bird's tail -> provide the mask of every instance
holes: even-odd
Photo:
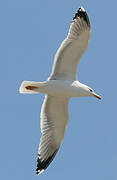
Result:
[[[29,81],[23,81],[19,89],[19,92],[23,94],[35,94],[39,93],[38,88],[39,90],[39,86],[40,88],[43,84],[43,82],[39,82]]]

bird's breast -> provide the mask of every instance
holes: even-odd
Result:
[[[80,96],[80,92],[79,88],[75,85],[73,84],[75,84],[74,81],[70,81],[58,80],[49,80],[48,82],[47,80],[43,87],[41,87],[40,92],[43,93],[53,96],[63,97],[65,98],[78,97]]]

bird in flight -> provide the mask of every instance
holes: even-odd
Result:
[[[91,96],[100,99],[102,97],[95,93],[93,89],[81,83],[76,79],[77,71],[77,67],[79,63],[80,59],[87,48],[89,43],[90,33],[90,22],[87,14],[84,8],[80,7],[74,17],[67,36],[57,51],[56,56],[55,54],[54,62],[50,76],[46,81],[42,82],[27,81],[23,81],[19,89],[20,93],[27,94],[34,94],[41,93],[45,94],[45,98],[41,109],[40,118],[40,126],[42,135],[40,141],[38,153],[37,167],[36,172],[37,174],[41,174],[49,165],[52,161],[56,154],[62,142],[68,122],[69,117],[68,112],[68,105],[70,98],[75,97]]]

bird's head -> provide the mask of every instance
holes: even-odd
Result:
[[[84,96],[90,96],[95,97],[101,100],[103,98],[101,96],[95,93],[93,89],[88,86],[77,81],[76,80],[75,86],[77,86],[78,90],[78,92],[79,96],[77,97]]]

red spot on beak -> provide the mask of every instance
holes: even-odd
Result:
[[[93,96],[101,100],[102,98],[102,97],[94,93]]]

